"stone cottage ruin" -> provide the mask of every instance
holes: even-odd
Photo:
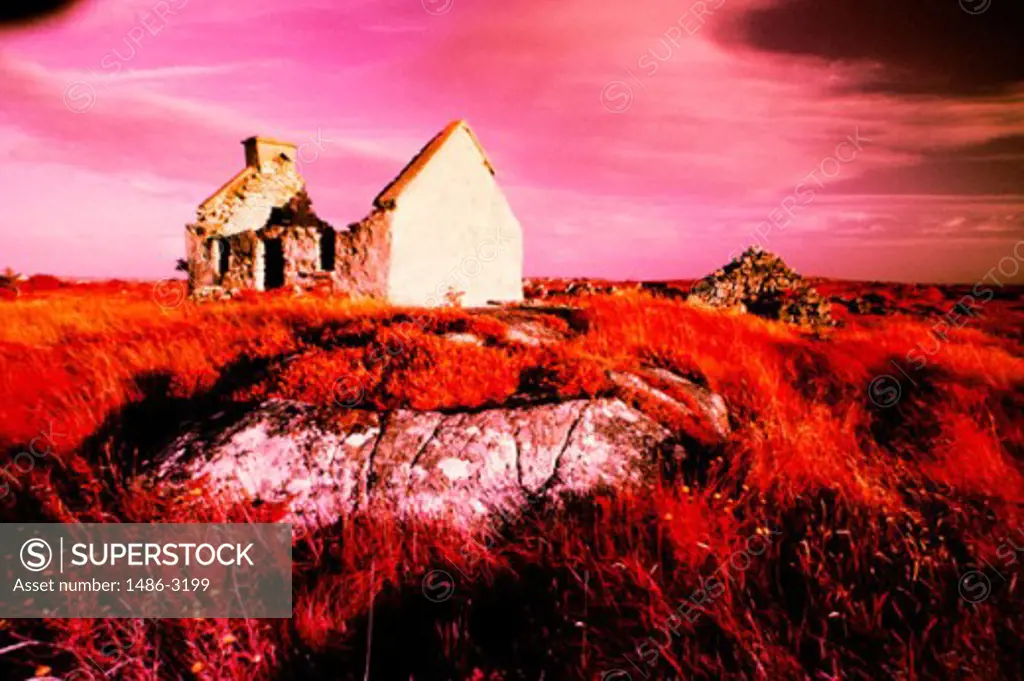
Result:
[[[194,294],[246,289],[263,290],[328,288],[339,293],[384,299],[399,305],[435,306],[458,300],[464,305],[475,306],[522,300],[522,235],[520,226],[494,176],[494,168],[466,121],[455,121],[433,138],[374,200],[371,212],[361,221],[339,230],[316,216],[298,168],[296,145],[257,136],[244,141],[246,167],[198,207],[196,221],[187,226],[187,258],[190,286]]]

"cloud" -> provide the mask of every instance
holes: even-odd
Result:
[[[40,0],[30,1],[23,0],[16,2],[5,2],[0,5],[0,27],[7,25],[20,26],[31,22],[49,18],[67,11],[71,7],[76,4],[76,0]]]
[[[870,192],[882,186],[889,194],[1011,195],[1024,196],[1024,134],[993,138],[977,144],[944,149],[924,150],[912,164],[889,167],[876,167],[857,178],[843,183],[836,187],[837,192],[857,194]]]
[[[108,79],[95,79],[87,72],[55,70],[11,57],[0,57],[0,79],[4,80],[6,104],[0,119],[16,125],[34,144],[21,146],[21,163],[33,160],[63,161],[107,172],[143,171],[175,177],[204,176],[202,161],[211,145],[224,145],[230,139],[236,144],[240,117],[226,107],[159,94],[135,84]]]
[[[762,51],[856,64],[864,68],[864,84],[874,91],[895,94],[984,95],[1004,92],[1024,81],[1024,41],[1020,40],[1024,24],[1024,5],[1017,1],[993,2],[944,0],[914,3],[883,0],[792,0],[755,8],[745,16],[732,36]],[[988,4],[988,8],[974,15],[964,9],[982,10]]]
[[[5,106],[0,118],[22,131],[22,143],[7,153],[19,162],[67,163],[93,170],[113,173],[136,172],[220,184],[226,171],[239,167],[239,139],[244,133],[279,131],[279,126],[229,106],[215,103],[211,98],[184,97],[159,93],[150,86],[156,81],[214,76],[233,73],[241,65],[222,65],[218,67],[153,69],[124,76],[97,78],[87,71],[59,70],[7,56],[0,58],[0,78],[5,82]],[[322,154],[340,158],[367,157],[394,161],[395,153],[357,137],[350,139],[340,133],[329,133]],[[300,143],[316,137],[318,129],[283,131],[279,133]]]

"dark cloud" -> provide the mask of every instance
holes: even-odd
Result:
[[[867,88],[873,91],[902,94],[982,95],[1000,92],[1024,81],[1024,2],[1017,0],[790,0],[748,12],[737,27],[740,41],[762,50],[873,66]]]
[[[927,153],[916,163],[909,166],[873,169],[861,176],[836,185],[835,192],[849,194],[875,194],[879,193],[903,195],[939,194],[958,195],[1024,195],[1024,136],[1009,136],[990,140],[983,144]]]
[[[0,26],[23,24],[60,13],[77,3],[76,0],[3,0],[0,4]]]

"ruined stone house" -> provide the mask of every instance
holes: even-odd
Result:
[[[187,259],[191,289],[196,293],[242,289],[268,290],[285,287],[304,290],[325,285],[338,293],[379,298],[401,305],[438,306],[455,299],[472,306],[522,300],[522,238],[520,226],[495,179],[493,167],[478,140],[465,121],[455,121],[433,138],[374,200],[371,212],[362,220],[339,230],[317,216],[298,168],[296,145],[263,137],[244,140],[246,166],[198,207],[196,221],[187,226]]]

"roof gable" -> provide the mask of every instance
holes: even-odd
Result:
[[[272,167],[264,172],[250,166],[245,168],[202,204],[197,209],[197,224],[202,224],[213,234],[229,235],[243,231],[253,231],[264,227],[274,208],[282,207],[300,192],[305,191],[305,183],[294,163],[283,157],[274,161]]]
[[[212,194],[199,204],[199,209],[202,210],[208,207],[214,203],[224,195],[231,191],[236,190],[244,184],[258,173],[253,167],[245,167],[226,182]]]
[[[464,131],[470,138],[478,150],[484,164],[492,174],[496,173],[484,149],[468,124],[465,120],[457,120],[449,124],[429,142],[423,148],[406,166],[378,195],[373,202],[377,208],[387,208],[393,205],[398,198],[410,184],[457,133]]]

